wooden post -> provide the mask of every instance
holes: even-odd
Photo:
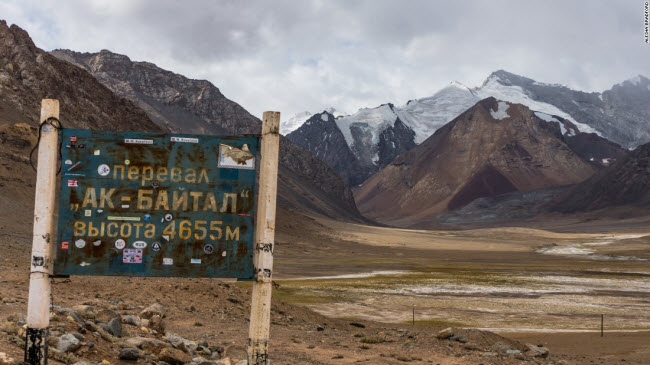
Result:
[[[47,364],[47,329],[49,325],[50,301],[51,289],[50,276],[52,272],[55,239],[54,234],[54,219],[56,179],[57,169],[58,129],[47,121],[40,128],[41,137],[38,152],[38,161],[35,200],[33,231],[33,244],[32,248],[27,319],[27,334],[25,352],[25,361],[30,364]],[[52,99],[42,99],[40,122],[45,121],[49,118],[59,118],[59,101]]]
[[[268,347],[270,324],[272,284],[273,251],[274,242],[276,211],[277,180],[279,149],[279,135],[280,113],[268,111],[263,113],[262,133],[259,160],[260,171],[255,232],[255,244],[254,261],[256,276],[253,284],[248,351],[248,364],[253,365],[265,365],[270,363],[268,357]]]

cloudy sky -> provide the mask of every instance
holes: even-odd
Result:
[[[429,96],[455,79],[471,87],[480,85],[492,70],[502,69],[549,83],[561,83],[580,90],[601,91],[620,81],[639,74],[650,76],[650,45],[643,43],[643,1],[540,1],[383,1],[379,0],[357,1],[234,1],[100,0],[56,1],[2,0],[0,4],[0,17],[27,30],[38,47],[47,50],[62,48],[91,52],[106,49],[128,55],[132,60],[147,61],[189,77],[210,80],[228,97],[259,117],[264,110],[280,110],[284,118],[301,111],[317,112],[330,106],[347,113],[388,102],[400,105],[411,99]]]

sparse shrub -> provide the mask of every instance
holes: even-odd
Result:
[[[384,337],[378,336],[367,336],[369,337],[365,337],[360,340],[362,343],[369,344],[377,344],[387,342],[387,341]]]

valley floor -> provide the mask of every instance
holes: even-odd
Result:
[[[302,303],[328,317],[363,319],[400,324],[412,323],[415,311],[415,326],[445,326],[482,328],[513,338],[535,340],[548,345],[558,353],[564,352],[573,361],[586,362],[600,358],[620,361],[645,362],[650,352],[650,307],[650,226],[645,219],[614,220],[551,220],[528,224],[545,228],[517,227],[427,231],[363,226],[318,219],[301,226],[312,226],[311,230],[302,229],[293,242],[281,235],[276,264],[282,274],[276,278],[280,286],[275,295],[289,302]],[[600,315],[604,315],[605,338],[600,338]]]
[[[358,225],[296,215],[278,217],[275,257],[275,280],[271,352],[275,364],[338,364],[353,363],[382,364],[417,363],[464,364],[497,364],[521,362],[512,356],[496,356],[490,349],[499,341],[515,348],[525,342],[547,346],[555,360],[583,364],[648,363],[650,355],[650,226],[643,221],[595,222],[559,227],[546,222],[543,230],[527,227],[424,231]],[[250,283],[230,283],[212,279],[74,278],[54,281],[54,304],[69,307],[80,304],[117,309],[123,314],[134,314],[157,300],[169,309],[166,329],[191,339],[224,347],[229,356],[242,358],[248,327]],[[13,314],[24,315],[26,308],[30,237],[13,233],[0,237],[0,323]],[[435,339],[436,332],[449,325],[478,345],[479,351],[466,350],[461,343]],[[116,364],[118,350],[98,344],[93,350],[87,350],[84,358],[94,361],[106,359]],[[0,351],[19,359],[23,351],[0,334]],[[600,315],[605,317],[605,337],[600,337]],[[126,336],[137,335],[139,329],[126,326]],[[10,222],[5,222],[3,232],[17,232]],[[488,329],[504,337],[470,328]],[[350,322],[364,323],[365,328],[353,327]]]

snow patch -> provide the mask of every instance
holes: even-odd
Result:
[[[510,117],[507,113],[507,108],[508,110],[509,106],[506,102],[500,101],[498,103],[497,109],[496,111],[490,110],[490,111],[491,116],[495,119],[500,120]]]
[[[395,112],[403,122],[415,132],[415,143],[419,144],[432,135],[438,129],[455,118],[474,105],[481,99],[470,90],[470,89],[458,82],[454,81],[444,88],[438,91],[432,96],[410,101],[405,105],[395,109]]]
[[[341,117],[336,120],[337,125],[343,134],[348,146],[352,147],[354,142],[351,131],[351,128],[353,124],[359,125],[370,132],[372,139],[372,143],[376,145],[379,141],[379,135],[386,129],[394,125],[397,118],[397,115],[389,105],[385,104],[375,108],[367,108],[361,109],[356,113],[352,115]]]
[[[526,106],[530,109],[552,115],[556,115],[571,122],[576,125],[581,132],[601,134],[593,128],[585,124],[577,122],[573,117],[555,106],[547,103],[537,101],[530,98],[521,87],[512,85],[507,86],[500,83],[498,77],[493,75],[485,81],[482,87],[471,90],[482,99],[492,96],[496,99],[506,101],[512,104],[521,104]]]
[[[568,132],[567,131],[564,125],[565,124],[553,116],[545,113],[535,111],[534,114],[541,119],[547,122],[555,122],[559,123],[561,130],[561,134],[564,135]]]
[[[324,112],[324,113],[321,114],[321,120],[326,121],[330,120],[329,119],[329,118],[328,114]]]

